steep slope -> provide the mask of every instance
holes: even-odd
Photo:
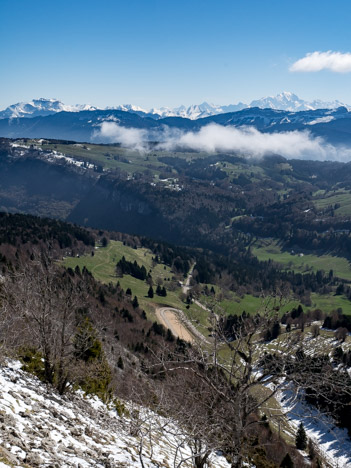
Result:
[[[179,434],[183,432],[172,422],[140,407],[116,401],[106,405],[95,397],[88,397],[81,392],[74,393],[61,397],[34,377],[20,370],[20,362],[12,362],[0,367],[0,467],[9,467],[15,465],[22,468],[29,467],[59,466],[61,468],[75,467],[88,468],[168,467],[183,460],[182,466],[191,468],[191,453]],[[229,466],[224,457],[213,455],[211,460],[213,468],[224,468]]]

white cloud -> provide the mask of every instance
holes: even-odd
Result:
[[[198,151],[217,152],[234,151],[252,157],[261,157],[268,154],[279,154],[289,159],[338,160],[351,160],[351,149],[347,148],[338,148],[326,142],[321,137],[315,137],[308,131],[297,131],[278,133],[262,133],[253,127],[237,128],[228,126],[226,127],[215,124],[211,124],[202,128],[197,132],[190,132],[184,133],[178,138],[172,138],[159,145],[162,148],[171,150],[176,147],[183,147]]]
[[[330,70],[334,72],[341,73],[351,72],[351,53],[347,53],[335,52],[331,51],[323,52],[316,51],[316,52],[309,53],[304,57],[292,64],[289,71],[296,72],[317,72],[323,70]]]
[[[113,122],[103,122],[99,131],[95,133],[94,141],[109,143],[119,143],[124,147],[144,152],[148,150],[149,141],[158,141],[157,149],[163,150],[186,149],[211,153],[220,152],[235,152],[245,156],[258,158],[271,154],[279,154],[289,159],[351,161],[351,148],[343,147],[338,147],[326,142],[323,138],[314,136],[308,131],[296,131],[277,133],[263,133],[252,127],[244,127],[238,128],[230,126],[223,126],[216,124],[210,124],[197,131],[186,132],[166,127],[162,130],[154,130],[150,131],[139,129],[122,127]]]
[[[100,127],[99,131],[95,132],[93,139],[100,142],[111,143],[120,143],[124,147],[141,151],[145,150],[144,149],[144,143],[147,138],[147,132],[142,129],[132,128],[128,128],[120,126],[114,122],[103,122]]]

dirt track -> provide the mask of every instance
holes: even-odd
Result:
[[[183,311],[175,308],[164,306],[166,307],[156,307],[155,311],[158,321],[164,325],[164,326],[172,331],[173,335],[191,343],[197,342],[208,343],[208,340],[204,337],[200,331],[196,329],[186,316]],[[182,290],[186,295],[190,288],[190,282],[192,277],[192,273],[195,265],[193,265],[190,270],[187,279],[182,285]],[[197,304],[208,312],[206,307],[199,303]]]
[[[176,309],[169,307],[161,307],[156,309],[156,315],[158,319],[165,327],[170,329],[175,336],[189,342],[194,342],[194,337],[189,331],[182,323],[179,316],[180,311]]]
[[[165,327],[170,329],[175,336],[180,338],[191,343],[197,342],[198,343],[208,344],[209,342],[201,332],[191,323],[182,310],[165,306],[167,307],[156,307],[156,315],[160,323],[162,323]]]

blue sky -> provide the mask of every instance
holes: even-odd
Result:
[[[273,95],[285,90],[294,92],[304,99],[340,100],[351,104],[351,71],[340,73],[328,69],[315,72],[288,71],[292,64],[309,53],[332,51],[344,53],[351,52],[351,2],[344,0],[324,1],[226,0],[123,0],[94,0],[0,0],[0,7],[0,109],[16,102],[41,97],[55,97],[68,104],[85,103],[101,106],[131,103],[146,107],[187,105],[207,101],[220,104],[246,102],[268,95]]]

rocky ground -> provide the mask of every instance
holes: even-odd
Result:
[[[95,397],[88,397],[79,392],[60,397],[50,386],[45,385],[36,378],[22,371],[18,362],[11,362],[0,367],[0,468],[8,467],[25,468],[35,467],[56,468],[64,468],[68,467],[85,468],[170,467],[176,466],[183,459],[182,467],[192,466],[190,458],[191,452],[186,442],[187,437],[174,423],[142,408],[126,403],[124,411],[116,412],[116,405],[105,405]],[[229,466],[222,456],[214,456],[212,466],[216,468],[224,468]],[[120,404],[119,409],[124,407]]]

